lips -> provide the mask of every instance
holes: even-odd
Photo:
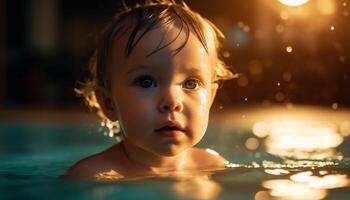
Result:
[[[172,124],[166,125],[160,128],[155,130],[156,133],[162,136],[171,137],[176,137],[184,133],[185,131],[185,130],[181,128],[181,126],[174,123],[170,123]]]
[[[156,130],[156,132],[161,131],[183,131],[183,130],[175,126],[165,126],[161,128]]]

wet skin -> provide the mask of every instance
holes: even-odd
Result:
[[[203,170],[223,168],[228,162],[220,156],[209,153],[203,149],[193,148],[202,138],[207,128],[210,108],[215,97],[217,86],[213,81],[213,66],[217,58],[213,40],[208,39],[208,46],[209,52],[207,52],[197,38],[191,33],[186,45],[178,54],[174,55],[173,50],[178,48],[185,40],[185,32],[181,33],[175,41],[166,47],[148,57],[161,42],[161,46],[173,40],[179,34],[179,29],[174,26],[172,29],[159,28],[151,31],[139,42],[129,57],[124,57],[124,48],[128,35],[117,37],[113,44],[111,64],[107,67],[110,85],[109,89],[101,88],[96,92],[98,100],[106,116],[112,121],[119,120],[124,138],[123,142],[115,145],[105,151],[82,160],[73,166],[64,177],[95,178],[97,174],[101,174],[112,171],[117,177],[124,178],[140,176],[147,174],[160,174],[164,172],[176,172],[190,170]]]

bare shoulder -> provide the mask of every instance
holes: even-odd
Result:
[[[95,173],[96,174],[99,170],[98,164],[101,162],[98,154],[96,154],[83,159],[77,162],[67,170],[64,174],[59,177],[62,179],[93,179]]]
[[[191,149],[191,153],[192,161],[193,161],[195,165],[200,166],[200,168],[209,169],[216,169],[223,168],[229,163],[225,158],[221,156],[215,151],[211,149],[193,148]]]
[[[98,175],[113,171],[117,174],[115,169],[115,166],[113,166],[113,162],[110,159],[109,151],[108,149],[100,153],[96,154],[95,154],[78,161],[72,166],[62,175],[59,177],[62,179],[68,179],[73,180],[71,179],[80,180],[95,180]]]

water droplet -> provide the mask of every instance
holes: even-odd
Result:
[[[219,105],[219,108],[221,111],[224,107],[221,105],[220,107]]]
[[[108,135],[109,137],[113,137],[114,135],[114,133],[111,129]]]
[[[120,143],[122,141],[122,137],[118,136],[115,137],[116,143]]]
[[[244,101],[248,101],[248,98],[245,98]]]
[[[287,52],[290,53],[293,51],[293,47],[291,46],[287,46],[286,49]]]
[[[253,166],[251,167],[258,168],[261,166],[259,164],[253,161],[251,164]]]
[[[330,28],[332,31],[336,29],[334,28],[336,27],[332,26]]]
[[[276,82],[278,83],[275,85],[280,86],[281,85],[280,82]]]
[[[345,7],[347,5],[346,2],[343,2],[342,6],[343,5]]]
[[[332,105],[332,109],[336,110],[337,108],[338,110],[338,104],[337,103],[333,103]]]

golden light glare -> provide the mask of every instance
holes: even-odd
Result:
[[[294,7],[303,5],[307,3],[308,2],[310,1],[308,0],[278,0],[279,2],[285,5]]]
[[[260,1],[268,6],[275,11],[275,14],[279,16],[285,22],[281,22],[286,25],[286,34],[297,27],[290,26],[292,22],[296,22],[297,19],[297,23],[303,26],[303,31],[314,31],[316,30],[321,31],[327,26],[331,23],[334,22],[333,18],[337,16],[337,13],[346,17],[349,13],[345,8],[341,12],[337,12],[339,6],[338,1],[334,0],[316,0],[312,1],[308,0],[277,0],[269,1]],[[266,20],[260,24],[261,27],[271,26],[272,24]],[[298,33],[297,36],[291,36],[294,37],[298,37]],[[309,40],[305,38],[307,41]]]
[[[98,180],[118,180],[123,178],[125,177],[119,174],[115,171],[113,170],[109,170],[111,171],[101,172],[96,174],[95,177]]]
[[[322,199],[326,197],[329,189],[340,188],[349,186],[350,180],[345,174],[331,174],[323,176],[314,176],[311,171],[304,171],[290,176],[290,180],[286,179],[277,179],[267,180],[262,182],[262,186],[267,189],[268,194],[264,194],[260,193],[259,196],[265,197],[267,198],[260,198],[261,199],[272,199],[268,197],[276,197],[279,199]],[[281,175],[274,171],[270,171],[272,175]],[[324,175],[328,172],[323,171]],[[287,174],[282,171],[282,174]]]
[[[282,169],[267,169],[263,171],[265,172],[265,173],[273,175],[278,175],[289,174],[290,172],[286,170]]]
[[[317,179],[309,184],[312,188],[323,189],[330,189],[346,187],[350,186],[350,179],[344,174],[335,174],[333,175],[327,175]]]
[[[218,154],[216,151],[209,148],[204,149],[206,150],[206,152],[215,156],[219,156],[219,152]]]
[[[264,188],[270,189],[269,193],[272,197],[276,197],[279,199],[322,199],[326,197],[327,195],[327,191],[322,189],[315,189],[310,187],[305,183],[296,183],[292,181],[288,180],[279,179],[276,179],[272,180],[268,180],[263,182],[262,185]]]
[[[317,3],[317,7],[320,14],[325,15],[330,15],[334,13],[335,13],[336,9],[336,5],[333,0],[318,0]]]
[[[260,191],[256,193],[255,196],[255,200],[264,200],[271,199],[271,198],[268,192],[266,191]]]
[[[277,155],[294,157],[295,158],[322,159],[329,158],[337,155],[335,148],[343,142],[343,136],[338,132],[337,128],[334,124],[308,121],[292,120],[293,119],[287,120],[275,119],[277,120],[269,123],[269,135],[265,142],[266,148],[268,152]]]
[[[286,49],[287,52],[290,53],[293,51],[293,47],[291,46],[287,46]]]
[[[262,121],[258,121],[260,122],[256,122],[253,126],[252,130],[254,134],[258,137],[263,138],[267,136],[269,132],[269,128],[267,123]]]
[[[179,196],[194,199],[199,199],[203,200],[216,199],[219,195],[222,189],[220,185],[216,182],[209,179],[208,177],[204,176],[199,176],[191,179],[187,179],[174,183],[173,187],[172,188]]]
[[[326,175],[321,177],[315,176],[313,176],[311,171],[305,171],[307,172],[302,172],[295,174],[290,177],[290,179],[296,183],[305,183],[310,187],[314,189],[331,189],[344,187],[349,186],[350,182],[350,179],[344,174],[334,174]]]
[[[343,121],[340,125],[340,130],[341,136],[342,134],[345,138],[346,137],[350,135],[350,121]]]

